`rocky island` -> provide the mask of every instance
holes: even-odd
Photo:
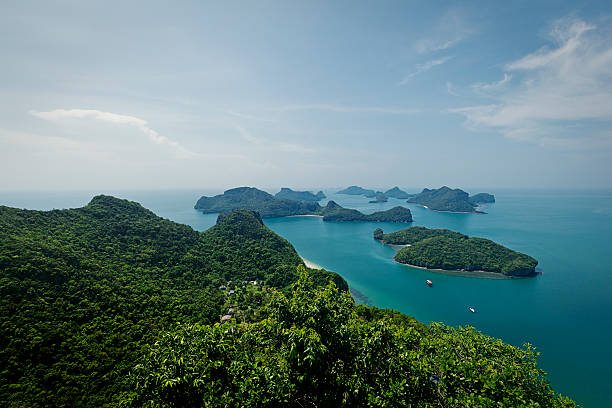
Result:
[[[496,201],[493,195],[485,193],[480,193],[470,197],[468,193],[460,189],[452,189],[446,186],[436,189],[430,189],[426,188],[420,193],[409,199],[407,202],[419,204],[429,209],[436,211],[466,213],[485,213],[478,209],[479,203],[492,203]]]
[[[222,194],[212,197],[202,196],[193,207],[205,213],[222,213],[240,209],[244,209],[258,212],[262,218],[271,218],[301,215],[314,215],[321,216],[324,221],[364,221],[412,223],[412,216],[410,211],[407,207],[397,206],[389,210],[376,212],[372,214],[364,214],[356,210],[344,208],[331,200],[324,208],[316,202],[306,202],[277,198],[266,192],[252,187],[240,187],[226,191]]]
[[[383,203],[388,201],[388,197],[383,193],[379,191],[377,191],[374,195],[374,196],[368,198],[373,198],[375,199],[368,202],[370,203]]]
[[[438,269],[452,271],[473,271],[497,273],[507,276],[534,276],[538,261],[527,255],[510,249],[487,239],[469,236],[446,229],[429,229],[424,227],[416,226],[399,231],[386,234],[378,227],[373,234],[374,238],[385,244],[406,246],[397,252],[394,258],[399,263],[431,269]]]
[[[274,197],[278,199],[285,199],[298,201],[315,202],[319,201],[327,197],[325,195],[321,190],[316,195],[309,191],[295,191],[289,188],[283,187],[280,192],[276,193]]]
[[[396,186],[384,192],[384,194],[388,197],[399,199],[407,199],[413,196],[414,196],[414,194],[410,194],[400,189]]]
[[[373,197],[375,195],[375,191],[370,189],[365,189],[361,187],[357,186],[351,186],[339,191],[338,190],[337,194],[356,195],[360,195],[369,196]]]

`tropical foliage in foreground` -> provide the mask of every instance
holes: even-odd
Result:
[[[258,215],[247,211],[238,211],[220,218],[216,226],[200,233],[187,226],[162,219],[136,203],[105,196],[97,196],[85,207],[71,210],[31,211],[0,206],[0,407],[89,407],[116,406],[121,392],[130,388],[126,377],[147,346],[178,322],[186,324],[213,324],[229,308],[226,292],[239,282],[231,307],[243,310],[245,316],[259,316],[259,309],[264,302],[261,293],[242,293],[242,281],[254,281],[286,290],[297,280],[296,267],[301,261],[291,244],[265,227]],[[347,289],[346,283],[339,275],[324,271],[312,271],[316,281],[325,286],[331,278],[342,288]],[[227,291],[218,288],[230,285]]]
[[[437,324],[423,326],[408,318],[400,319],[397,313],[355,305],[348,292],[340,292],[331,284],[325,288],[315,288],[303,269],[290,296],[274,291],[265,310],[266,318],[258,322],[220,325],[181,325],[161,336],[133,372],[135,391],[126,397],[130,405],[157,407],[203,407],[226,406],[259,407],[363,407],[367,406],[388,407],[412,406],[417,407],[575,407],[574,402],[555,393],[536,363],[537,354],[530,345],[517,348],[482,334],[469,327],[456,329]]]
[[[511,276],[523,276],[534,275],[538,261],[527,255],[507,248],[488,239],[469,236],[445,229],[429,229],[424,227],[417,226],[386,234],[379,228],[374,231],[374,238],[380,240],[384,243],[395,245],[410,245],[397,252],[394,258],[397,262],[433,269],[477,271],[493,272]]]

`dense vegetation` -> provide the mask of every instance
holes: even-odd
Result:
[[[313,214],[318,212],[321,208],[319,204],[315,202],[306,202],[284,199],[279,199],[266,192],[255,188],[247,187],[240,187],[225,191],[224,193],[213,197],[202,196],[196,203],[194,208],[205,213],[216,213],[229,212],[238,209],[243,209],[257,211],[263,218],[284,217],[282,216]]]
[[[484,271],[500,273],[511,276],[529,276],[535,274],[535,268],[538,263],[535,259],[527,255],[509,249],[488,239],[467,236],[456,232],[444,229],[430,229],[423,227],[412,227],[385,235],[381,229],[376,229],[373,234],[375,239],[381,240],[383,243],[397,245],[411,245],[398,251],[394,258],[397,262],[434,269],[478,271]]]
[[[136,361],[158,337],[159,333],[178,324],[211,324],[218,321],[228,297],[219,287],[229,282],[258,281],[285,290],[297,279],[296,268],[302,261],[289,243],[265,227],[258,215],[247,211],[239,211],[220,217],[217,225],[202,234],[186,226],[160,218],[136,203],[105,196],[97,196],[84,208],[43,212],[0,207],[0,407],[89,407],[116,406],[121,392],[131,388],[128,376]],[[324,285],[331,279],[344,290],[347,284],[339,275],[324,271],[312,271],[315,281]],[[247,310],[260,302],[242,306]]]
[[[425,188],[422,192],[409,199],[407,202],[420,204],[432,210],[440,211],[461,212],[473,213],[482,211],[475,210],[479,202],[494,202],[494,198],[491,194],[481,193],[471,198],[466,192],[460,189],[451,189],[448,187],[444,186],[438,189],[429,189]]]
[[[469,197],[469,201],[475,204],[484,203],[494,203],[495,199],[494,195],[487,193],[479,193]]]
[[[356,195],[363,195],[367,196],[369,195],[373,196],[375,193],[375,191],[370,189],[365,189],[361,187],[357,186],[350,186],[346,188],[337,192],[337,194]]]
[[[388,201],[388,197],[383,193],[379,191],[378,191],[372,196],[366,196],[370,198],[376,198],[373,200],[369,201],[369,203],[383,203]]]
[[[411,197],[412,195],[400,189],[396,186],[384,192],[384,194],[388,197],[390,197],[398,199],[407,199]]]
[[[413,227],[407,228],[394,232],[386,234],[382,234],[382,229],[377,229],[382,235],[378,238],[374,238],[381,240],[386,244],[397,245],[411,245],[428,238],[439,236],[447,236],[453,238],[465,237],[465,235],[445,229],[431,229],[420,226],[415,226]]]
[[[371,214],[364,214],[356,210],[343,208],[333,201],[329,201],[326,207],[322,208],[320,212],[324,221],[362,221],[385,222],[401,222],[403,223],[412,222],[412,217],[411,212],[408,208],[397,206],[388,210],[376,212]]]
[[[283,187],[274,197],[278,199],[283,199],[299,201],[305,201],[314,202],[319,201],[324,198],[326,198],[325,194],[320,190],[316,195],[309,191],[295,191],[289,188]]]
[[[194,208],[207,213],[227,212],[238,209],[244,209],[256,211],[264,218],[270,218],[294,215],[322,215],[324,221],[364,221],[399,222],[412,222],[410,209],[398,206],[392,209],[371,214],[364,214],[354,209],[346,209],[331,200],[324,208],[315,202],[303,202],[285,199],[278,199],[266,192],[251,187],[241,187],[225,191],[223,194],[212,197],[200,197]]]
[[[221,325],[182,324],[163,334],[144,356],[132,375],[136,385],[133,393],[126,396],[132,406],[171,407],[207,407],[226,406],[261,407],[575,407],[574,402],[554,392],[536,362],[537,352],[528,344],[518,349],[467,327],[455,329],[438,324],[424,326],[397,312],[355,305],[348,292],[340,292],[332,285],[316,290],[303,270],[290,296],[272,291],[262,321]]]

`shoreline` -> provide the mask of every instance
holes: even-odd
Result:
[[[311,269],[315,269],[320,270],[324,269],[323,267],[304,258],[305,257],[300,256],[301,259],[305,266]]]
[[[286,216],[286,218],[297,217],[311,217],[322,218],[324,217],[320,215],[310,214],[305,214],[301,215],[292,215]]]
[[[478,270],[471,271],[463,270],[451,270],[434,268],[430,268],[404,263],[400,262],[394,259],[395,263],[409,267],[414,268],[425,270],[440,274],[463,277],[468,277],[486,279],[506,280],[509,279],[519,279],[531,277],[532,276],[517,276],[505,275],[501,273],[488,271]]]
[[[419,205],[426,209],[437,212],[442,213],[462,214],[487,214],[486,212],[477,210],[470,212],[452,211],[442,210],[438,210],[429,208],[428,206],[416,203],[410,203],[413,204]]]
[[[353,288],[349,284],[349,292],[355,301],[358,303],[366,305],[371,305],[368,297],[364,294]],[[311,269],[318,269],[316,270],[326,269],[321,266],[308,260],[300,255],[300,259],[301,258],[305,266]]]

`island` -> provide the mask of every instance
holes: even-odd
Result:
[[[320,216],[326,221],[360,221],[393,222],[405,223],[412,222],[412,213],[407,207],[397,206],[388,210],[376,212],[372,214],[363,214],[357,210],[345,208],[330,200],[324,208],[316,202],[306,202],[277,198],[266,192],[253,187],[239,187],[226,191],[222,194],[212,197],[203,196],[196,203],[194,208],[205,213],[222,213],[240,209],[244,209],[258,212],[262,218],[272,218],[303,215]]]
[[[396,186],[384,192],[384,194],[388,197],[399,199],[407,199],[413,196],[413,194],[410,194],[400,189]]]
[[[379,191],[377,191],[373,197],[376,199],[369,201],[369,203],[381,203],[388,202],[388,197],[383,193]]]
[[[475,204],[486,203],[495,203],[495,199],[494,195],[487,193],[479,193],[469,197],[469,201]]]
[[[347,188],[339,191],[338,190],[337,194],[356,195],[363,195],[367,197],[369,194],[372,198],[373,197],[375,193],[375,191],[370,189],[365,189],[361,187],[357,186],[351,186]]]
[[[426,188],[420,193],[409,199],[407,202],[419,204],[431,210],[445,212],[468,213],[485,213],[478,209],[480,203],[487,202],[494,202],[495,200],[493,195],[485,193],[480,193],[474,196],[470,197],[468,193],[460,189],[452,189],[446,186],[436,189],[430,189]]]
[[[386,234],[378,227],[373,233],[374,238],[387,245],[400,245],[404,247],[395,254],[394,259],[400,263],[430,269],[437,269],[451,271],[469,271],[488,272],[500,274],[507,276],[534,276],[538,261],[528,255],[512,250],[490,240],[476,237],[472,237],[453,231],[445,229],[429,229],[425,227],[415,226],[391,233]]]
[[[297,201],[316,202],[326,198],[325,194],[320,190],[316,195],[309,191],[295,191],[289,188],[283,187],[280,192],[276,193],[274,197],[278,199],[285,199]]]
[[[323,217],[323,221],[360,221],[409,223],[413,221],[411,212],[408,208],[400,206],[395,207],[385,211],[380,211],[370,214],[364,214],[354,209],[348,209],[342,207],[333,201],[329,201],[326,207],[323,207],[320,213]]]

